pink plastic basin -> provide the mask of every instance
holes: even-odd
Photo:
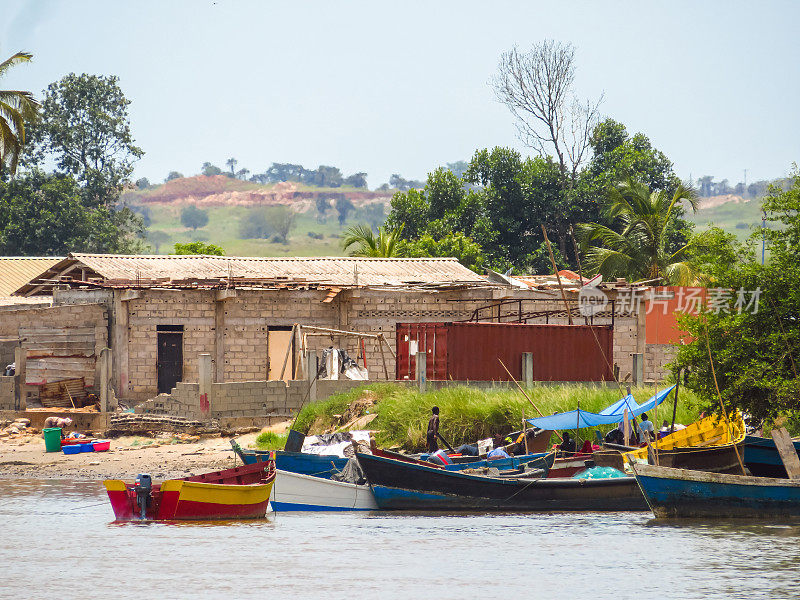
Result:
[[[110,440],[98,440],[93,443],[94,451],[97,452],[108,451],[110,448]]]

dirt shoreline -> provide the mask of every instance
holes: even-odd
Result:
[[[0,479],[134,479],[138,473],[149,473],[157,480],[180,477],[237,466],[242,462],[232,451],[229,438],[221,437],[207,437],[191,443],[175,443],[170,439],[155,439],[144,437],[122,437],[111,440],[111,449],[107,452],[94,452],[66,455],[61,452],[46,453],[42,435],[30,435],[19,438],[0,440]],[[242,446],[247,447],[254,442],[256,433],[236,437]]]

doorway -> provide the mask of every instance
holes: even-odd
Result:
[[[268,328],[268,380],[275,380],[281,379],[281,372],[283,369],[284,361],[286,361],[286,368],[282,379],[289,382],[293,377],[295,368],[294,343],[291,326],[275,326]],[[288,348],[291,348],[289,357],[287,362],[286,356]]]
[[[175,387],[176,383],[182,380],[183,368],[183,325],[158,325],[157,330],[157,393],[169,393]]]

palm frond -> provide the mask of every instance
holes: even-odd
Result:
[[[32,61],[33,56],[31,53],[23,52],[18,52],[0,63],[0,78],[11,68],[19,64]]]
[[[664,270],[664,275],[670,284],[683,286],[690,285],[696,282],[697,278],[695,272],[687,262],[674,262],[666,266]]]

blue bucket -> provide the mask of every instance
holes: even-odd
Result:
[[[65,454],[77,454],[81,452],[82,445],[75,444],[69,445],[62,446],[62,452]]]

